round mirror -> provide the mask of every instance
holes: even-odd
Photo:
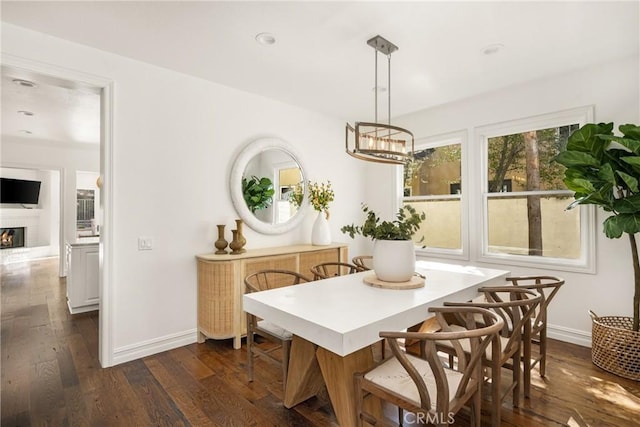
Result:
[[[232,168],[230,179],[231,198],[237,213],[249,227],[258,232],[266,234],[281,234],[294,228],[303,220],[306,205],[304,201],[307,197],[305,170],[294,148],[284,141],[277,138],[261,138],[247,145],[238,156]],[[302,203],[298,203],[300,198],[304,199]]]

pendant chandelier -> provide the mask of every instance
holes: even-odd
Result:
[[[380,163],[395,164],[404,164],[410,159],[414,150],[414,138],[412,133],[405,129],[390,124],[391,111],[391,54],[399,48],[382,37],[378,35],[367,41],[368,45],[375,49],[375,122],[355,122],[355,127],[346,123],[346,150],[348,154],[359,159]],[[378,123],[378,53],[386,54],[388,62],[388,83],[387,87],[388,97],[388,124]]]

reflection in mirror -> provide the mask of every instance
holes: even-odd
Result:
[[[298,210],[298,206],[292,203],[292,196],[296,193],[296,188],[304,185],[301,170],[296,164],[295,167],[290,167],[282,169],[279,169],[279,180],[278,184],[279,194],[279,204],[278,211],[276,215],[276,223],[282,223],[288,221]]]
[[[302,173],[297,163],[288,152],[280,149],[270,149],[262,152],[252,158],[245,169],[243,175],[243,196],[249,210],[262,222],[273,224],[280,224],[286,222],[295,215],[297,209],[289,200],[291,194],[297,185],[302,183]]]
[[[234,163],[230,179],[230,187],[232,199],[237,212],[247,225],[256,231],[268,234],[276,234],[283,233],[292,229],[300,223],[303,217],[300,199],[306,196],[304,168],[293,147],[278,138],[263,138],[253,142],[243,149]],[[299,203],[290,203],[294,200]]]

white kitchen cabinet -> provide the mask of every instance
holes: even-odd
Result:
[[[69,267],[67,275],[67,300],[70,313],[74,314],[97,310],[99,306],[99,243],[91,241],[67,244],[67,254],[69,263]]]

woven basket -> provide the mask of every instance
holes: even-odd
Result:
[[[610,372],[625,378],[640,381],[640,332],[632,331],[632,317],[611,316],[599,317],[593,312],[589,312],[592,319],[592,360],[595,365]]]

